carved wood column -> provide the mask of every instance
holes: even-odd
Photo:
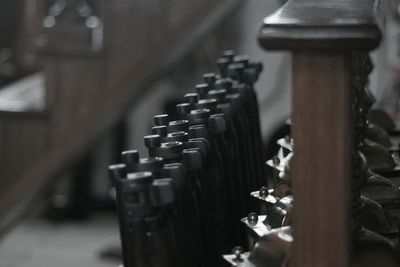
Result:
[[[292,132],[294,140],[293,186],[294,204],[293,221],[294,241],[292,251],[291,266],[302,267],[326,267],[349,266],[350,252],[350,226],[351,155],[352,137],[351,104],[352,91],[350,65],[351,50],[371,50],[379,44],[381,36],[375,21],[376,2],[372,0],[350,0],[346,1],[328,0],[315,1],[309,0],[291,0],[278,11],[265,19],[259,35],[259,40],[262,47],[269,50],[288,50],[293,52],[293,60],[292,75],[293,79],[292,124]]]

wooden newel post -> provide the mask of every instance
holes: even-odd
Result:
[[[293,80],[292,119],[292,134],[294,139],[293,186],[294,202],[293,221],[294,241],[292,249],[291,266],[302,267],[337,267],[349,266],[350,252],[350,217],[351,170],[352,122],[351,110],[352,94],[350,63],[351,52],[357,50],[371,50],[378,46],[381,35],[374,18],[374,14],[378,5],[372,0],[291,0],[278,11],[265,19],[259,35],[259,41],[262,47],[269,50],[290,50],[293,54],[292,76]]]

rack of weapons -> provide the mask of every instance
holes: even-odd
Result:
[[[285,266],[290,260],[290,251],[293,240],[291,225],[292,198],[290,167],[293,156],[293,140],[289,135],[276,141],[280,147],[275,157],[266,162],[273,170],[272,180],[268,183],[265,173],[256,97],[253,86],[262,68],[261,63],[249,61],[246,56],[236,56],[230,51],[225,51],[218,61],[220,74],[207,74],[203,76],[205,83],[196,85],[196,93],[185,94],[186,103],[177,104],[178,120],[173,120],[166,114],[154,116],[153,134],[143,137],[150,157],[141,159],[137,150],[121,152],[123,164],[109,166],[110,176],[115,186],[125,267],[140,266],[221,266],[221,256],[233,266]],[[374,99],[368,88],[368,76],[373,68],[368,53],[354,52],[352,58],[353,95],[354,145],[352,185],[352,216],[356,248],[352,256],[362,262],[364,255],[373,255],[390,266],[398,266],[398,239],[400,219],[400,194],[396,178],[400,176],[398,159],[399,155],[398,138],[394,123],[386,113],[372,109]],[[247,247],[250,251],[245,253],[237,244]]]
[[[143,266],[220,266],[223,253],[229,252],[235,244],[246,244],[245,232],[239,221],[248,211],[255,208],[248,197],[249,193],[266,183],[257,100],[253,86],[262,70],[262,64],[257,61],[250,61],[247,56],[237,56],[231,51],[225,51],[218,61],[219,74],[211,73],[203,75],[204,83],[195,85],[196,92],[184,95],[186,102],[177,105],[177,119],[171,114],[155,115],[152,134],[143,138],[148,151],[148,158],[140,158],[138,150],[122,151],[122,164],[109,166],[110,177],[115,187],[122,245],[124,267]]]
[[[267,164],[274,170],[271,178],[267,181],[263,168],[262,152],[257,152],[261,144],[253,85],[261,69],[258,64],[251,64],[228,52],[218,61],[221,73],[217,75],[205,75],[206,84],[197,86],[197,94],[186,94],[187,103],[178,105],[178,115],[190,125],[186,133],[193,139],[198,138],[194,124],[203,124],[203,142],[183,148],[177,149],[178,143],[167,145],[178,122],[168,122],[165,116],[156,116],[156,124],[167,126],[153,129],[158,135],[145,138],[150,157],[161,156],[166,164],[159,173],[168,180],[154,180],[155,173],[131,173],[150,169],[129,166],[144,166],[146,160],[140,160],[137,152],[123,152],[124,165],[110,166],[110,174],[116,186],[125,267],[146,266],[169,263],[173,266],[221,266],[221,255],[232,266],[260,267],[303,266],[399,266],[400,185],[399,132],[389,115],[373,107],[375,100],[369,89],[369,75],[373,68],[368,52],[378,46],[381,38],[376,18],[378,1],[291,0],[274,14],[265,19],[258,37],[262,48],[272,50],[290,50],[293,55],[293,121],[292,134],[277,140],[280,150]],[[146,197],[166,204],[150,206],[150,201],[137,202],[147,194],[137,195],[145,189],[149,192]],[[214,107],[199,106],[203,99],[213,99]],[[314,17],[311,24],[307,15],[322,11],[327,16]],[[235,246],[231,254],[224,254],[239,243],[249,251]],[[201,116],[201,107],[214,114]],[[175,155],[173,163],[167,159],[173,150]],[[127,200],[148,205],[128,205]],[[181,200],[188,206],[178,206]],[[237,96],[233,102],[232,89]],[[296,23],[288,26],[288,19]],[[294,29],[302,34],[293,34]],[[220,108],[228,103],[227,108]]]
[[[289,135],[276,141],[280,147],[276,156],[266,162],[274,171],[269,182],[265,173],[256,97],[254,85],[262,68],[261,63],[251,61],[245,56],[235,56],[232,51],[225,51],[218,61],[220,74],[207,74],[203,76],[205,83],[196,85],[196,93],[185,94],[186,103],[177,104],[178,120],[173,120],[166,114],[154,116],[153,134],[143,137],[150,157],[141,159],[137,150],[121,152],[123,164],[109,166],[110,176],[115,186],[122,242],[124,266],[222,266],[222,257],[233,266],[286,266],[290,261],[290,253],[292,242],[291,216],[293,200],[290,175],[294,141]],[[368,88],[368,78],[372,65],[369,55],[364,52],[353,52],[351,59],[353,97],[352,112],[354,124],[354,137],[352,181],[352,234],[354,238],[352,262],[362,264],[374,257],[375,263],[384,263],[388,266],[399,266],[398,242],[400,219],[400,199],[399,184],[396,178],[400,176],[399,167],[399,138],[394,123],[385,112],[372,109],[374,99]],[[243,246],[250,252],[244,252]]]

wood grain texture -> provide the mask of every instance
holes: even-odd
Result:
[[[343,267],[348,266],[350,249],[349,244],[350,211],[351,147],[352,134],[351,127],[351,98],[350,73],[347,55],[342,54],[295,52],[293,59],[293,89],[292,116],[295,159],[294,157],[293,192],[295,201],[293,218],[294,240],[292,266],[299,267]]]
[[[21,10],[20,21],[19,23],[17,40],[15,46],[16,51],[15,55],[18,68],[25,73],[29,73],[33,71],[37,71],[39,68],[39,64],[40,64],[38,56],[35,52],[35,44],[38,33],[41,31],[41,21],[44,16],[45,8],[45,0],[22,0],[21,3],[22,6]]]
[[[0,123],[0,137],[2,141],[0,148],[0,174],[2,187],[0,189],[0,195],[5,195],[8,190],[15,184],[24,171],[24,167],[41,163],[38,161],[42,154],[49,148],[48,141],[48,126],[45,119],[40,118],[32,119],[10,118],[3,118]],[[23,193],[29,191],[29,187],[25,187],[20,196],[24,196]]]
[[[107,74],[107,66],[104,60],[100,59],[94,59],[86,60],[79,58],[65,59],[61,61],[54,58],[50,58],[46,60],[45,69],[48,77],[46,84],[48,100],[48,107],[51,120],[49,122],[52,149],[60,149],[64,141],[74,134],[73,132],[86,125],[90,117],[103,106],[107,95],[110,96],[110,88],[106,88]]]

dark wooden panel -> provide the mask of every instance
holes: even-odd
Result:
[[[166,6],[165,1],[154,0],[150,1],[137,0],[133,1],[128,1],[115,1],[111,6],[113,19],[107,33],[110,40],[109,45],[109,53],[108,57],[110,74],[108,72],[109,82],[108,87],[114,86],[127,75],[132,75],[141,68],[152,55],[155,46],[168,34],[166,26],[167,18],[167,14],[164,10]],[[156,32],[159,34],[154,34]]]
[[[167,2],[168,14],[167,18],[168,22],[168,30],[171,31],[178,28],[184,23],[186,18],[192,16],[196,16],[200,12],[205,9],[207,9],[210,4],[218,4],[219,2],[223,2],[223,0],[216,0],[198,1],[176,0],[170,0]]]
[[[66,59],[61,62],[54,58],[50,58],[46,61],[45,70],[48,78],[46,83],[49,115],[51,119],[49,123],[50,129],[51,143],[54,149],[60,148],[65,139],[69,138],[78,127],[85,127],[86,123],[95,111],[101,108],[106,99],[107,93],[107,67],[104,60],[95,58],[88,60],[81,58],[74,58]]]
[[[16,45],[16,57],[17,64],[19,69],[25,73],[35,71],[37,71],[39,67],[38,56],[35,52],[35,42],[38,34],[41,30],[41,21],[44,16],[45,8],[45,0],[21,0],[22,4],[18,35]]]
[[[45,119],[24,119],[6,118],[1,121],[0,126],[0,136],[1,140],[0,155],[1,184],[3,185],[0,189],[0,195],[3,195],[18,182],[19,177],[24,173],[26,166],[41,164],[39,160],[43,154],[49,147],[48,126]],[[25,187],[25,192],[29,191],[30,187]],[[11,197],[17,198],[21,196],[16,195]]]

